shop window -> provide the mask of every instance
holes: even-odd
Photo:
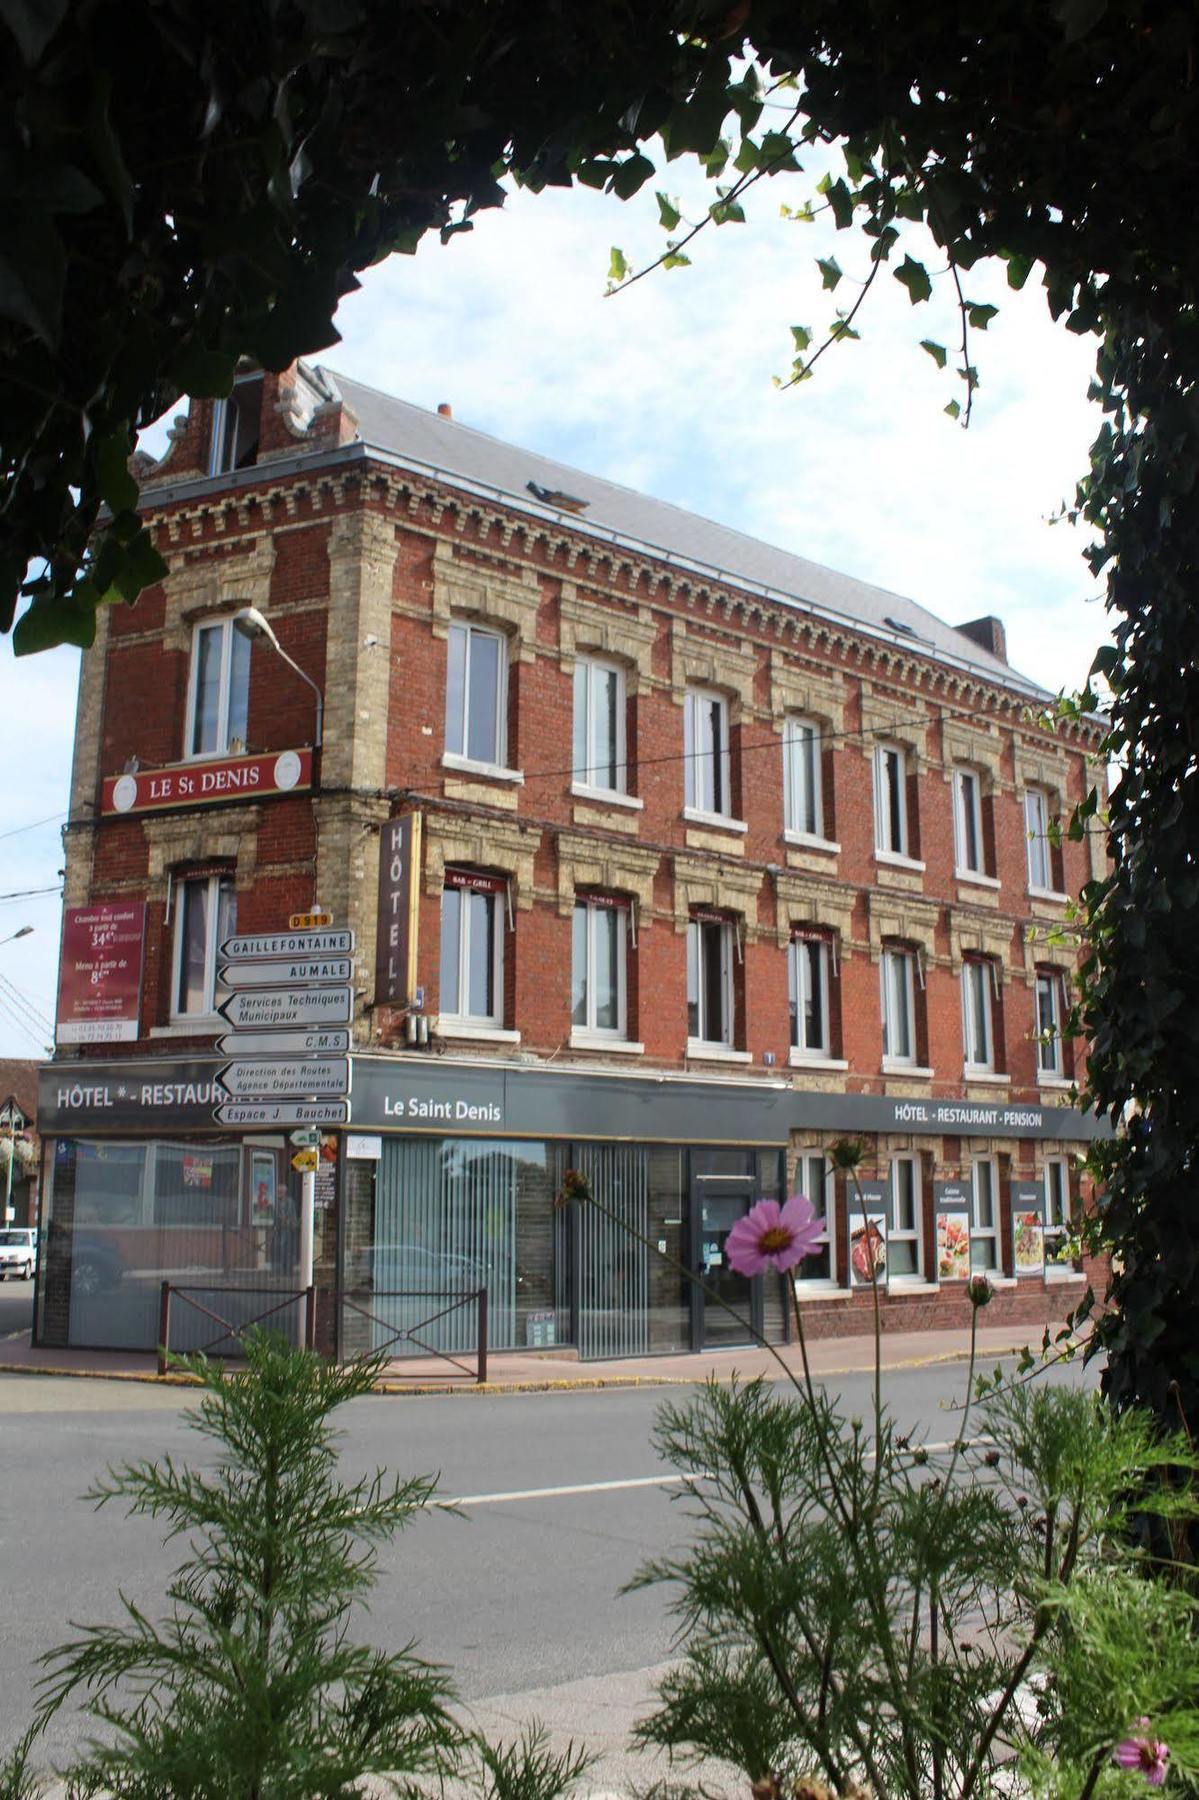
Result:
[[[952,791],[956,873],[985,874],[985,860],[980,781],[978,773],[971,768],[959,767],[953,771]]]
[[[1044,1190],[1045,1218],[1044,1229],[1045,1261],[1047,1268],[1069,1266],[1066,1250],[1072,1223],[1070,1164],[1065,1157],[1046,1158],[1044,1169]]]
[[[999,1190],[997,1165],[994,1158],[976,1158],[972,1167],[971,1269],[996,1272],[999,1267]]]
[[[1029,890],[1042,893],[1056,892],[1054,881],[1054,860],[1050,838],[1049,797],[1043,789],[1027,788],[1024,797],[1025,828],[1027,843],[1027,868]]]
[[[483,765],[502,767],[507,766],[507,642],[501,633],[477,625],[454,622],[449,630],[445,745],[447,753]]]
[[[691,810],[719,816],[732,816],[728,703],[722,695],[699,688],[689,688],[686,693],[684,713],[685,806]]]
[[[257,461],[264,385],[261,373],[251,373],[237,379],[230,396],[214,400],[208,474],[214,476],[251,466]]]
[[[884,1062],[889,1065],[914,1066],[918,1062],[916,1013],[917,955],[911,949],[891,947],[883,950],[880,967]]]
[[[581,657],[575,663],[574,680],[572,776],[574,783],[606,792],[627,792],[625,674],[619,666]]]
[[[820,934],[795,932],[788,949],[788,963],[791,1045],[798,1058],[826,1059],[831,1056],[830,1018],[830,947],[828,939]]]
[[[174,885],[175,929],[171,1016],[175,1020],[211,1019],[225,993],[216,980],[220,945],[236,931],[236,890],[231,872],[180,878]]]
[[[188,701],[186,754],[190,757],[226,754],[231,748],[246,746],[251,646],[249,639],[233,629],[231,618],[197,625],[193,639]]]
[[[891,1162],[891,1199],[892,1219],[887,1238],[887,1259],[889,1278],[892,1283],[921,1279],[923,1275],[923,1239],[921,1171],[919,1157],[912,1155],[896,1156]]]
[[[691,918],[687,930],[687,977],[688,1037],[691,1042],[732,1047],[734,1035],[734,962],[737,949],[732,921],[718,918]]]
[[[1037,972],[1035,980],[1035,994],[1037,1049],[1037,1069],[1040,1076],[1056,1080],[1064,1079],[1066,1073],[1062,1032],[1063,1008],[1062,977],[1058,971],[1044,970]]]
[[[152,1167],[152,1221],[155,1226],[178,1228],[237,1228],[241,1223],[240,1149],[231,1147],[161,1143],[156,1146]]]
[[[822,748],[820,727],[815,721],[789,715],[785,720],[783,736],[785,829],[789,832],[820,839],[824,836],[823,807]]]
[[[796,1266],[793,1277],[798,1283],[832,1286],[836,1284],[837,1273],[836,1252],[836,1213],[834,1177],[824,1153],[805,1153],[798,1158],[796,1168],[796,1191],[807,1197],[824,1226],[824,1238],[817,1248]]]
[[[576,901],[573,918],[572,963],[572,1028],[577,1032],[618,1039],[627,1038],[627,948],[629,913],[625,902],[610,902],[605,896]]]
[[[504,879],[460,870],[446,870],[442,901],[440,976],[440,1012],[443,1019],[499,1028],[503,1022],[503,964],[506,887]]]
[[[993,989],[996,977],[993,963],[989,959],[973,957],[964,961],[961,977],[962,1031],[966,1073],[994,1072],[996,1066],[995,1055]]]
[[[875,847],[879,854],[908,857],[910,837],[907,798],[907,757],[904,749],[898,745],[880,744],[874,750],[874,801]]]

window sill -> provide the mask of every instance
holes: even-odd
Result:
[[[450,771],[517,785],[525,783],[523,771],[511,769],[487,762],[478,761],[453,753],[445,752],[442,757],[442,767]]]
[[[1046,1267],[1044,1271],[1044,1277],[1047,1285],[1072,1284],[1080,1284],[1086,1282],[1087,1278],[1085,1272],[1072,1269],[1053,1269]]]
[[[576,1029],[571,1030],[568,1048],[573,1049],[621,1055],[643,1055],[645,1047],[643,1043],[622,1038],[618,1038]]]
[[[783,835],[786,844],[830,855],[840,854],[841,843],[798,830],[785,829]]]
[[[577,782],[571,782],[570,792],[573,797],[593,805],[608,806],[633,810],[644,810],[644,799],[617,790],[599,788]]]
[[[687,1038],[684,1052],[686,1059],[745,1064],[751,1063],[751,1054],[725,1045]]]
[[[748,822],[735,819],[728,815],[711,813],[700,809],[685,806],[682,813],[685,822],[708,829],[723,830],[740,836],[748,832]]]
[[[925,872],[926,868],[925,862],[897,852],[876,848],[872,856],[875,863],[885,867],[891,867],[919,873]]]
[[[187,1019],[175,1019],[166,1025],[151,1028],[148,1034],[151,1039],[213,1037],[235,1029],[214,1013]]]
[[[1036,1080],[1036,1084],[1039,1088],[1064,1092],[1068,1092],[1074,1087],[1074,1082],[1069,1078],[1038,1073]]]
[[[847,1060],[807,1054],[793,1046],[789,1048],[788,1063],[791,1068],[806,1068],[834,1072],[848,1071],[849,1064]]]
[[[801,1303],[833,1300],[838,1299],[847,1301],[851,1299],[853,1291],[834,1282],[822,1283],[814,1281],[809,1282],[794,1280],[792,1284],[796,1299]]]
[[[988,1085],[1010,1086],[1011,1079],[1010,1075],[996,1072],[979,1066],[968,1065],[963,1068],[963,1081],[968,1084],[974,1083]]]
[[[886,1290],[890,1296],[909,1294],[934,1294],[940,1291],[940,1283],[929,1281],[922,1276],[912,1276],[910,1277],[895,1277],[886,1283]]]
[[[433,1027],[435,1034],[445,1039],[494,1043],[520,1044],[522,1034],[517,1030],[504,1029],[485,1022],[438,1017]]]
[[[965,885],[972,885],[995,891],[999,891],[1001,887],[1001,881],[980,871],[954,867],[954,879],[958,882]]]
[[[899,1076],[923,1080],[932,1080],[934,1072],[932,1068],[907,1063],[891,1058],[883,1057],[881,1067],[882,1074],[890,1076]]]
[[[1026,890],[1027,898],[1063,904],[1068,903],[1069,897],[1066,893],[1030,885]]]

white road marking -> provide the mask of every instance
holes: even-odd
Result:
[[[430,1506],[443,1508],[477,1506],[534,1500],[580,1496],[589,1494],[675,1485],[691,1485],[705,1477],[697,1475],[664,1474],[648,1477],[630,1478],[502,1492],[437,1498],[429,1502]]]

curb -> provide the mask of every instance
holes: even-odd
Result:
[[[738,1371],[732,1370],[727,1374],[672,1375],[668,1373],[628,1375],[619,1374],[480,1383],[414,1382],[384,1379],[374,1385],[373,1394],[383,1397],[497,1396],[620,1389],[703,1386],[712,1381],[725,1385],[738,1378]],[[192,1375],[172,1373],[162,1376],[149,1372],[42,1366],[0,1362],[0,1374],[111,1382],[160,1387],[194,1388],[200,1385]],[[969,1348],[959,1348],[882,1363],[883,1372],[921,1368],[969,1361]],[[872,1373],[871,1366],[843,1365],[812,1372],[815,1380]],[[979,1361],[1016,1354],[1026,1346],[1022,1341],[1003,1346],[993,1346],[975,1359]]]

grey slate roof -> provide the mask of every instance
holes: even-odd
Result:
[[[538,503],[526,484],[569,494],[589,503],[582,514],[563,511],[560,518],[570,527],[612,534],[653,554],[723,577],[733,585],[749,585],[802,608],[806,605],[883,634],[919,653],[951,658],[1006,686],[1045,698],[1046,691],[914,601],[823,566],[665,502],[510,444],[469,426],[322,368],[319,375],[332,382],[357,420],[362,442],[412,468],[487,489],[519,508],[551,515],[557,510]],[[889,620],[909,629],[896,633]]]

